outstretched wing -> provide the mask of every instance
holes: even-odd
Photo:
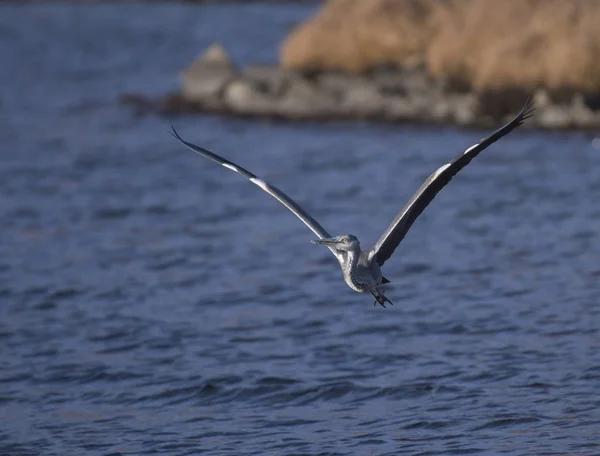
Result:
[[[171,134],[184,145],[193,151],[229,169],[246,177],[254,184],[278,200],[300,219],[308,228],[320,238],[330,238],[331,236],[314,218],[293,200],[283,192],[274,186],[269,184],[265,181],[247,170],[231,162],[208,150],[193,144],[182,139],[172,126],[172,130]],[[333,249],[330,249],[333,253],[337,255]]]
[[[468,149],[455,159],[436,170],[421,186],[404,207],[397,215],[369,252],[369,258],[376,257],[377,263],[381,266],[393,253],[417,218],[430,203],[441,189],[447,185],[453,177],[481,152],[498,140],[523,124],[525,120],[532,116],[534,109],[533,102],[529,99],[516,117],[508,123],[490,135]]]

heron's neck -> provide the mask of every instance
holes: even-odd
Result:
[[[356,266],[360,255],[360,249],[356,249],[354,250],[350,250],[346,252],[345,257],[345,271],[348,275]]]

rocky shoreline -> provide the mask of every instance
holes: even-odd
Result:
[[[213,45],[183,72],[181,91],[156,100],[140,95],[122,95],[121,102],[132,107],[139,113],[151,112],[164,114],[185,113],[212,113],[293,121],[360,120],[400,123],[453,124],[466,127],[489,128],[503,123],[519,110],[528,95],[534,96],[537,112],[528,125],[544,129],[573,129],[600,130],[600,107],[597,99],[578,93],[561,94],[538,90],[531,95],[519,90],[478,93],[466,90],[448,80],[433,80],[421,69],[400,70],[395,68],[382,68],[363,74],[352,74],[337,72],[325,72],[309,75],[275,66],[251,65],[240,69],[233,64],[226,51],[219,45]]]

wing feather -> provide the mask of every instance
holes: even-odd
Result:
[[[206,149],[186,141],[181,138],[173,126],[171,134],[180,142],[188,148],[197,153],[245,177],[251,182],[276,199],[291,211],[295,215],[316,235],[320,238],[330,238],[331,236],[312,216],[290,197],[276,187],[263,180],[244,168]],[[337,256],[336,252],[330,248],[331,251]]]
[[[369,252],[369,259],[375,256],[378,264],[383,265],[391,256],[417,218],[436,196],[438,192],[448,184],[452,178],[483,150],[524,123],[524,121],[532,116],[535,109],[532,100],[528,99],[524,106],[514,119],[490,135],[468,149],[452,161],[444,165],[429,176],[404,207],[397,215]]]

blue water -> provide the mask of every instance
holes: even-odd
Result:
[[[138,117],[116,101],[121,92],[141,92],[156,96],[177,88],[178,71],[214,40],[223,41],[239,63],[275,61],[278,43],[292,25],[310,15],[315,5],[51,4],[0,4],[0,455],[303,455],[600,454],[600,151],[592,147],[593,134],[518,131],[493,146],[456,177],[423,214],[383,271],[395,286],[387,293],[395,307],[373,307],[371,297],[354,293],[342,282],[339,267],[327,249],[310,244],[313,234],[271,198],[239,176],[181,148],[166,131],[173,122],[184,137],[217,151],[280,186],[307,208],[334,234],[353,233],[368,248],[427,175],[486,133],[445,128],[358,124],[278,124],[208,116]]]

